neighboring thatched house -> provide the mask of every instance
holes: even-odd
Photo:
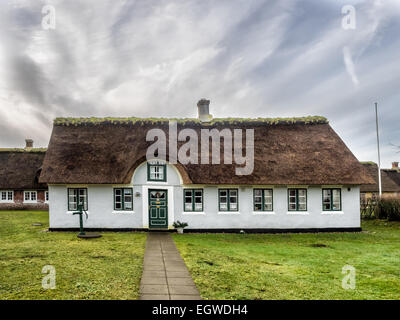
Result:
[[[250,175],[238,175],[236,171],[238,165],[226,163],[221,155],[221,164],[208,164],[182,163],[172,164],[175,136],[169,131],[170,119],[110,118],[59,118],[55,120],[49,146],[43,165],[40,181],[48,184],[51,199],[50,208],[50,230],[78,228],[78,217],[72,215],[80,203],[88,213],[88,219],[84,221],[85,227],[95,229],[127,229],[138,230],[172,228],[173,222],[177,220],[187,222],[190,230],[228,231],[309,230],[359,230],[360,224],[359,190],[361,184],[373,182],[359,162],[323,117],[283,119],[212,119],[208,112],[208,100],[200,100],[199,105],[199,119],[174,119],[180,137],[183,129],[191,129],[192,135],[197,135],[195,157],[211,147],[201,148],[200,141],[203,133],[215,129],[227,133],[243,130],[243,146],[240,151],[244,154],[249,151],[245,146],[246,129],[254,129],[254,169]],[[145,140],[150,129],[159,129],[166,134],[168,150],[166,161],[160,160],[163,154],[154,153],[154,157],[146,161],[146,152],[155,142]],[[186,138],[178,142],[178,150],[187,142]],[[221,145],[216,148],[219,152],[224,151],[225,139]]]
[[[398,165],[398,162],[392,162],[392,169],[381,169],[382,196],[387,197],[400,196],[400,173]],[[366,185],[362,185],[360,188],[360,198],[362,203],[364,203],[369,199],[376,199],[379,195],[379,188],[378,167],[376,163],[372,162],[362,162],[363,165],[369,173],[374,180],[374,184]]]
[[[37,209],[48,210],[48,189],[46,183],[39,183],[40,172],[46,151],[46,149],[36,149],[32,148],[33,144],[33,140],[27,139],[25,149],[0,149],[0,210],[31,209]]]

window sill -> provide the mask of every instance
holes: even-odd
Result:
[[[186,215],[205,215],[205,212],[203,211],[185,211],[181,214]]]
[[[320,213],[324,215],[344,214],[344,212],[342,211],[324,211]]]
[[[39,202],[37,201],[23,201],[23,203],[30,204],[34,204]]]
[[[219,211],[218,214],[224,215],[239,214],[241,213],[238,211]]]
[[[0,204],[9,204],[14,203],[14,201],[0,201]]]
[[[288,211],[287,214],[290,215],[309,215],[309,212],[305,211]]]
[[[123,210],[117,211],[119,210],[116,210],[112,211],[112,214],[134,214],[135,212],[136,211],[127,210]]]
[[[273,211],[253,211],[253,215],[273,215],[276,213]]]
[[[66,214],[70,214],[71,216],[74,212],[78,212],[76,211],[67,211]],[[86,212],[89,216],[90,212],[88,211],[86,211]],[[84,213],[83,211],[83,215],[85,215],[85,211]]]

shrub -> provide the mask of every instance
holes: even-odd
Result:
[[[370,199],[362,206],[361,215],[362,219],[386,219],[390,221],[400,221],[400,197],[383,197],[375,200]]]
[[[188,226],[188,223],[184,222],[180,222],[178,219],[177,221],[173,223],[174,228],[184,228]]]

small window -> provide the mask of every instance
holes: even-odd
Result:
[[[45,202],[49,202],[49,191],[45,191]]]
[[[156,162],[154,163],[148,163],[148,181],[166,181],[166,164]]]
[[[14,192],[12,191],[7,190],[5,191],[0,191],[0,202],[13,202],[14,196]]]
[[[341,189],[337,188],[335,189],[323,189],[323,211],[340,211],[341,209]]]
[[[37,200],[37,192],[35,191],[24,191],[24,202],[36,202]]]
[[[271,189],[254,189],[253,194],[254,211],[273,211],[273,190]]]
[[[87,211],[88,209],[87,189],[85,188],[69,188],[68,191],[68,209],[69,211],[73,211],[78,209],[78,204],[82,204],[83,206],[83,210]]]
[[[131,188],[115,188],[114,191],[114,209],[124,211],[122,210],[132,211],[133,209],[133,189]]]
[[[306,211],[307,209],[307,189],[297,189],[292,188],[288,189],[288,210],[291,211]]]
[[[203,210],[203,190],[201,189],[184,189],[184,211],[191,212],[202,212]]]
[[[236,189],[219,189],[219,211],[238,211],[238,190]]]

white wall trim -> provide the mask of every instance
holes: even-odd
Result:
[[[77,211],[66,211],[66,214],[73,215],[74,212],[79,212]],[[88,211],[86,211],[87,214],[90,215],[90,212]],[[85,215],[85,211],[84,213],[83,211],[83,215]]]
[[[290,215],[309,215],[309,212],[305,211],[288,211],[287,214]]]
[[[205,212],[203,211],[199,212],[201,211],[184,211],[183,210],[182,215],[205,215]]]
[[[275,212],[273,211],[253,211],[253,215],[275,215]]]
[[[340,214],[344,214],[344,211],[322,211],[321,214],[326,215],[331,215]]]
[[[124,210],[118,211],[119,210],[115,210],[111,212],[113,213],[111,214],[117,214],[115,215],[122,214],[135,214],[135,211]]]
[[[218,214],[223,215],[238,215],[241,213],[238,211],[219,211]]]

